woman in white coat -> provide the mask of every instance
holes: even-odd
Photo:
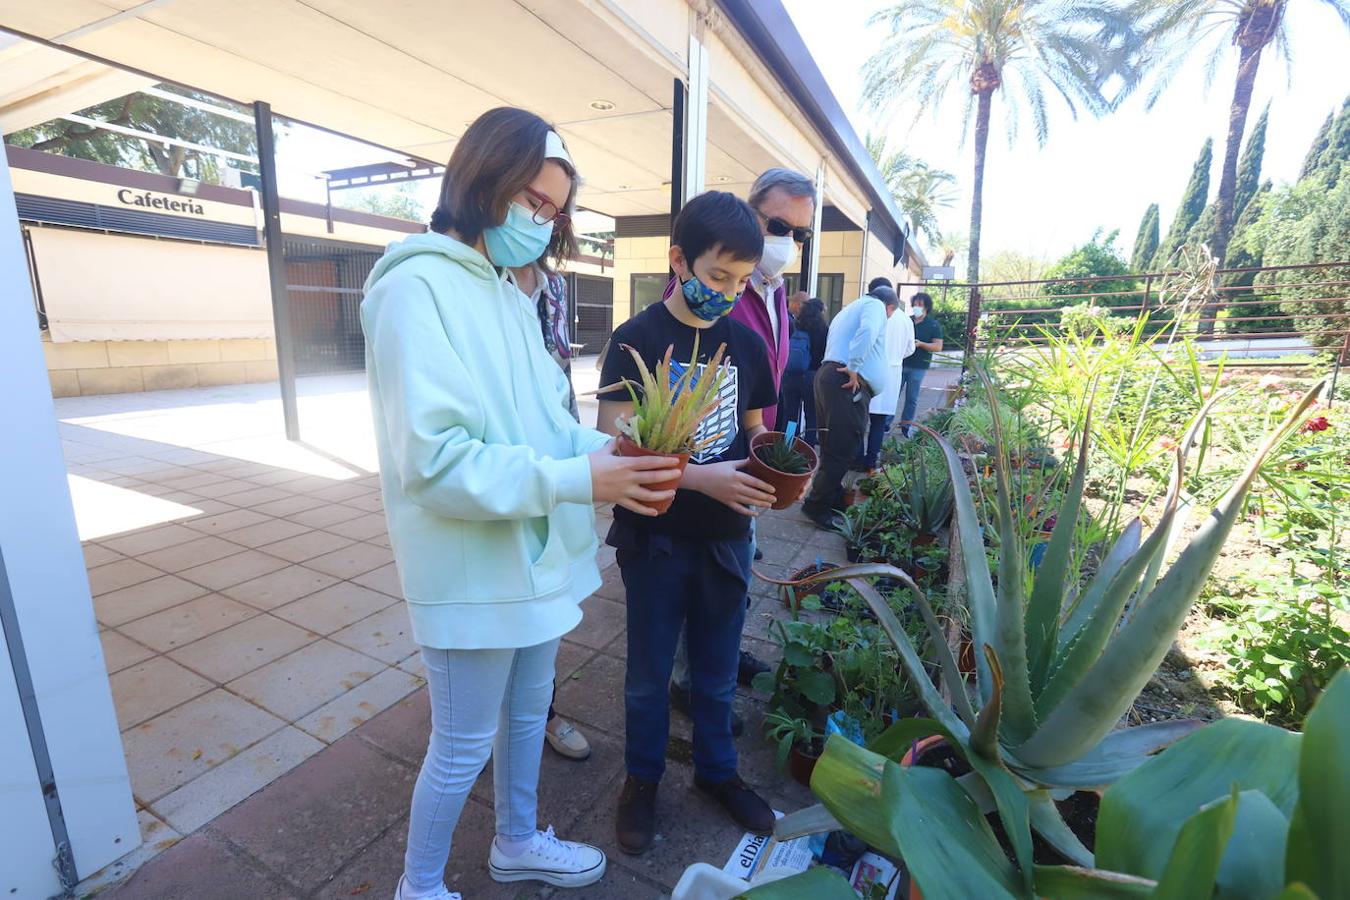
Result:
[[[857,470],[867,472],[876,468],[882,444],[894,420],[898,405],[904,359],[915,351],[915,340],[913,324],[908,312],[908,302],[901,300],[901,308],[895,314],[888,317],[886,325],[886,355],[888,366],[886,383],[883,389],[876,393],[869,405],[869,431],[864,448],[860,448],[860,454],[855,466]]]

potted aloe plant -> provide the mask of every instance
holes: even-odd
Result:
[[[997,581],[992,575],[982,539],[983,526],[955,449],[941,436],[926,430],[943,450],[954,488],[955,530],[964,570],[977,664],[973,698],[925,595],[902,570],[886,565],[857,565],[831,571],[827,578],[847,581],[875,612],[931,718],[900,720],[865,748],[832,737],[814,771],[811,788],[823,804],[779,820],[779,838],[845,827],[881,852],[903,861],[928,900],[1060,895],[1041,888],[1041,868],[1032,863],[1032,829],[1074,867],[1080,896],[1128,896],[1110,890],[1119,875],[1093,871],[1093,855],[1071,830],[1053,798],[1078,789],[1100,792],[1203,723],[1170,720],[1136,727],[1116,728],[1169,650],[1242,510],[1245,498],[1266,456],[1294,429],[1323,386],[1319,384],[1305,395],[1249,459],[1246,468],[1169,566],[1165,560],[1183,511],[1182,487],[1187,455],[1221,392],[1213,392],[1176,450],[1172,482],[1162,514],[1146,538],[1138,518],[1126,527],[1086,583],[1070,563],[1086,483],[1088,426],[1041,566],[1031,576],[1014,516],[1008,454],[997,416],[993,416],[994,517],[999,549]],[[925,621],[948,700],[936,688],[919,653],[887,602],[866,579],[885,575],[907,584]],[[940,735],[973,771],[957,780],[941,770],[899,766],[897,762],[917,740]],[[1013,859],[988,851],[983,837],[993,837],[983,814],[998,812]],[[981,372],[990,403],[995,403],[993,387]]]
[[[774,510],[786,509],[798,500],[806,489],[818,465],[817,453],[802,439],[780,432],[763,432],[752,439],[750,447],[750,460],[745,470],[749,474],[772,485],[775,489],[775,502],[771,505]]]
[[[619,432],[618,451],[621,456],[659,455],[672,457],[677,460],[681,476],[691,454],[716,441],[721,434],[705,435],[699,433],[699,426],[718,406],[722,389],[728,376],[728,365],[722,361],[726,344],[721,344],[700,375],[698,362],[699,342],[696,334],[691,359],[682,372],[674,373],[672,365],[673,346],[667,348],[665,355],[653,370],[648,368],[635,348],[626,345],[622,348],[631,354],[641,376],[641,385],[628,379],[599,389],[600,394],[624,386],[633,401],[633,412],[615,422]],[[659,491],[676,489],[680,481],[678,477],[669,481],[647,485],[650,489]],[[672,499],[650,505],[659,513],[667,512]]]

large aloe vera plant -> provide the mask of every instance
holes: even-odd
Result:
[[[1174,473],[1163,511],[1147,537],[1139,519],[1129,523],[1085,583],[1071,566],[1074,534],[1083,511],[1090,428],[1086,427],[1044,559],[1031,580],[1014,513],[1006,445],[995,420],[993,517],[998,543],[997,579],[989,568],[976,504],[956,451],[941,435],[927,432],[943,451],[954,487],[954,524],[966,581],[977,668],[972,699],[926,597],[901,570],[882,565],[849,566],[808,580],[847,580],[875,612],[932,718],[897,722],[866,749],[832,738],[814,773],[811,787],[823,804],[780,820],[779,834],[788,836],[844,826],[882,851],[903,859],[928,898],[1029,896],[1041,887],[1031,857],[1031,828],[1080,868],[1071,875],[1044,873],[1045,879],[1069,879],[1062,896],[1147,896],[1135,879],[1091,870],[1093,857],[1063,822],[1051,792],[1106,787],[1200,725],[1194,721],[1116,728],[1165,656],[1243,508],[1243,502],[1267,454],[1293,430],[1321,387],[1305,394],[1264,442],[1170,566],[1165,566],[1168,546],[1183,510],[1182,489],[1187,454],[1218,395],[1203,407],[1175,453]],[[888,604],[866,579],[881,574],[907,583],[926,622],[948,701],[932,682],[923,662]],[[944,736],[974,769],[957,784],[945,774],[902,769],[895,762],[916,740],[934,734]],[[1017,863],[987,852],[984,813],[998,810]],[[991,404],[997,403],[991,382],[981,375]]]
[[[616,423],[620,432],[640,447],[659,453],[695,452],[716,441],[721,434],[696,436],[701,422],[717,408],[723,388],[729,375],[729,365],[723,362],[726,346],[722,343],[699,375],[699,340],[696,334],[690,362],[678,369],[672,361],[673,345],[668,347],[662,359],[652,368],[648,367],[636,349],[623,344],[623,349],[632,355],[641,378],[640,385],[628,379],[601,388],[596,392],[602,394],[622,386],[627,389],[634,406],[632,413]]]

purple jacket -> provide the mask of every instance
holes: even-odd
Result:
[[[775,391],[779,391],[788,359],[789,330],[786,286],[784,282],[773,292],[772,301],[778,310],[779,333],[777,342],[774,341],[773,328],[765,301],[751,284],[747,285],[739,300],[729,313],[729,317],[742,323],[759,335],[766,345]],[[764,426],[771,431],[775,430],[777,405],[763,409]],[[663,298],[670,297],[679,281],[672,277],[663,294]]]

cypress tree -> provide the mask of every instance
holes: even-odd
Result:
[[[1317,169],[1322,154],[1329,144],[1330,134],[1334,119],[1334,113],[1329,113],[1316,134],[1305,157],[1299,176],[1299,180],[1308,177]]]
[[[1148,208],[1141,221],[1131,257],[1131,270],[1136,273],[1146,272],[1156,253],[1160,238],[1159,204],[1153,203]]]
[[[1178,249],[1182,246],[1204,212],[1208,196],[1209,178],[1212,161],[1213,138],[1206,138],[1199,157],[1194,166],[1192,174],[1166,238],[1159,247],[1152,264],[1152,269],[1159,270],[1167,268]]]
[[[1269,102],[1248,138],[1239,164],[1234,199],[1233,220],[1235,224],[1241,217],[1243,210],[1259,188],[1261,171],[1270,107]]]
[[[1330,129],[1327,146],[1323,149],[1315,170],[1326,177],[1328,190],[1334,187],[1343,168],[1342,164],[1350,159],[1350,97],[1348,97],[1336,117]]]

